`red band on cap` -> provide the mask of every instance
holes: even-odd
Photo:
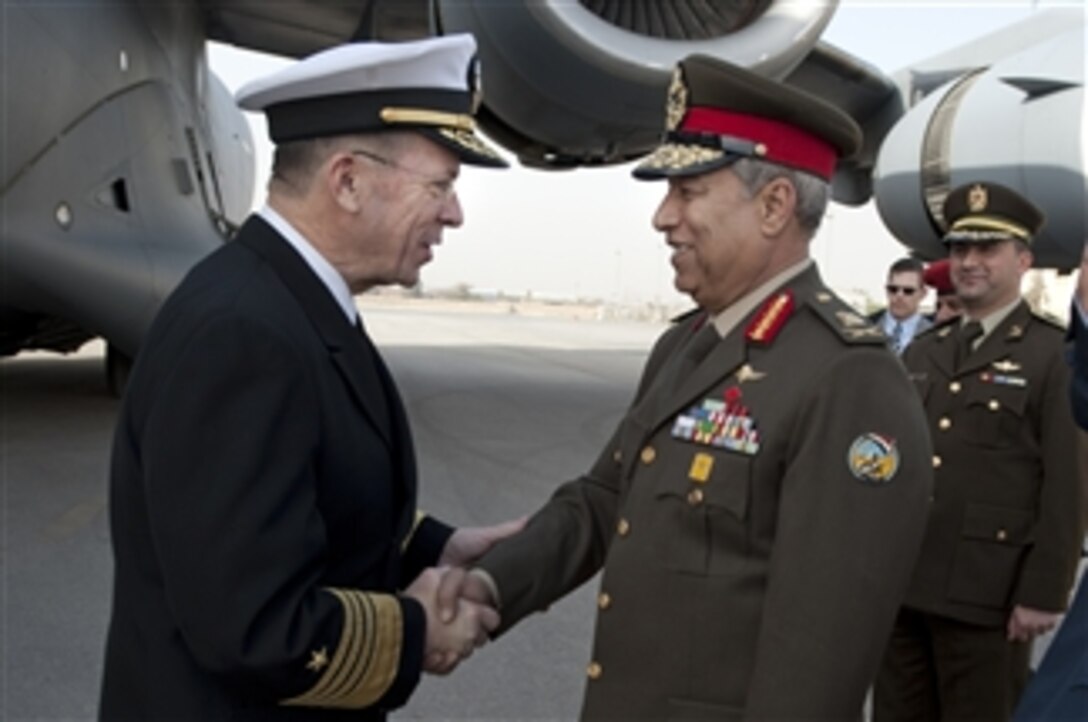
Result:
[[[773,162],[811,172],[829,181],[833,176],[838,154],[832,145],[806,131],[780,121],[706,107],[691,107],[688,111],[682,123],[681,131],[713,134],[737,137],[764,145],[767,152],[761,158]]]

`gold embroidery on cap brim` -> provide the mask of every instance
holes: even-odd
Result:
[[[407,124],[441,126],[460,129],[466,131],[472,131],[476,128],[474,119],[470,115],[450,113],[425,109],[388,107],[380,110],[380,119],[387,124]]]
[[[482,142],[478,137],[471,133],[450,128],[438,128],[437,132],[448,139],[472,151],[490,158],[499,158],[499,156],[489,147]]]
[[[1026,238],[1030,235],[1026,228],[1003,219],[990,216],[972,216],[970,217],[962,218],[953,224],[951,230],[959,234],[973,234],[978,233],[980,238],[990,235],[994,232],[1011,235],[1020,238]]]
[[[657,149],[638,167],[646,169],[680,169],[712,162],[723,158],[726,154],[720,150],[702,146],[671,144],[664,144]]]

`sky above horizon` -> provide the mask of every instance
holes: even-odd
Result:
[[[686,298],[673,290],[669,253],[662,236],[651,228],[651,217],[664,192],[663,184],[634,181],[629,166],[553,172],[525,169],[512,162],[513,168],[505,171],[464,167],[457,188],[466,218],[463,228],[446,231],[443,245],[435,249],[435,260],[422,271],[423,289],[464,288],[542,298],[591,299],[624,304],[652,304],[674,307],[688,306]],[[1028,0],[899,0],[843,0],[821,39],[889,73],[1023,19],[1037,9],[1078,6],[1073,1],[1035,2]],[[856,301],[862,293],[880,302],[887,265],[908,252],[883,226],[872,202],[856,209],[833,203],[811,248],[827,284]],[[210,66],[233,92],[248,81],[282,68],[291,61],[212,43],[209,47]],[[263,201],[271,152],[262,115],[247,113],[255,139],[257,160],[257,205]]]

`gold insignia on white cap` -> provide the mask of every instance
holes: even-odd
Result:
[[[473,116],[480,103],[480,74],[475,39],[466,33],[404,42],[352,42],[316,53],[272,75],[247,83],[237,94],[237,102],[243,109],[263,111],[267,115],[269,135],[275,144],[380,131],[395,127],[422,134],[456,154],[463,163],[497,167],[507,166],[506,161],[474,134],[476,126]]]
[[[384,107],[379,114],[383,122],[392,125],[399,124],[428,125],[442,127],[451,127],[470,132],[475,129],[475,123],[472,117],[468,115],[442,112],[416,108]]]

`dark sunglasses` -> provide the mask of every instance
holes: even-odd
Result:
[[[903,295],[910,296],[914,295],[919,289],[912,287],[890,284],[886,285],[886,290],[888,294],[893,294],[902,293]]]

